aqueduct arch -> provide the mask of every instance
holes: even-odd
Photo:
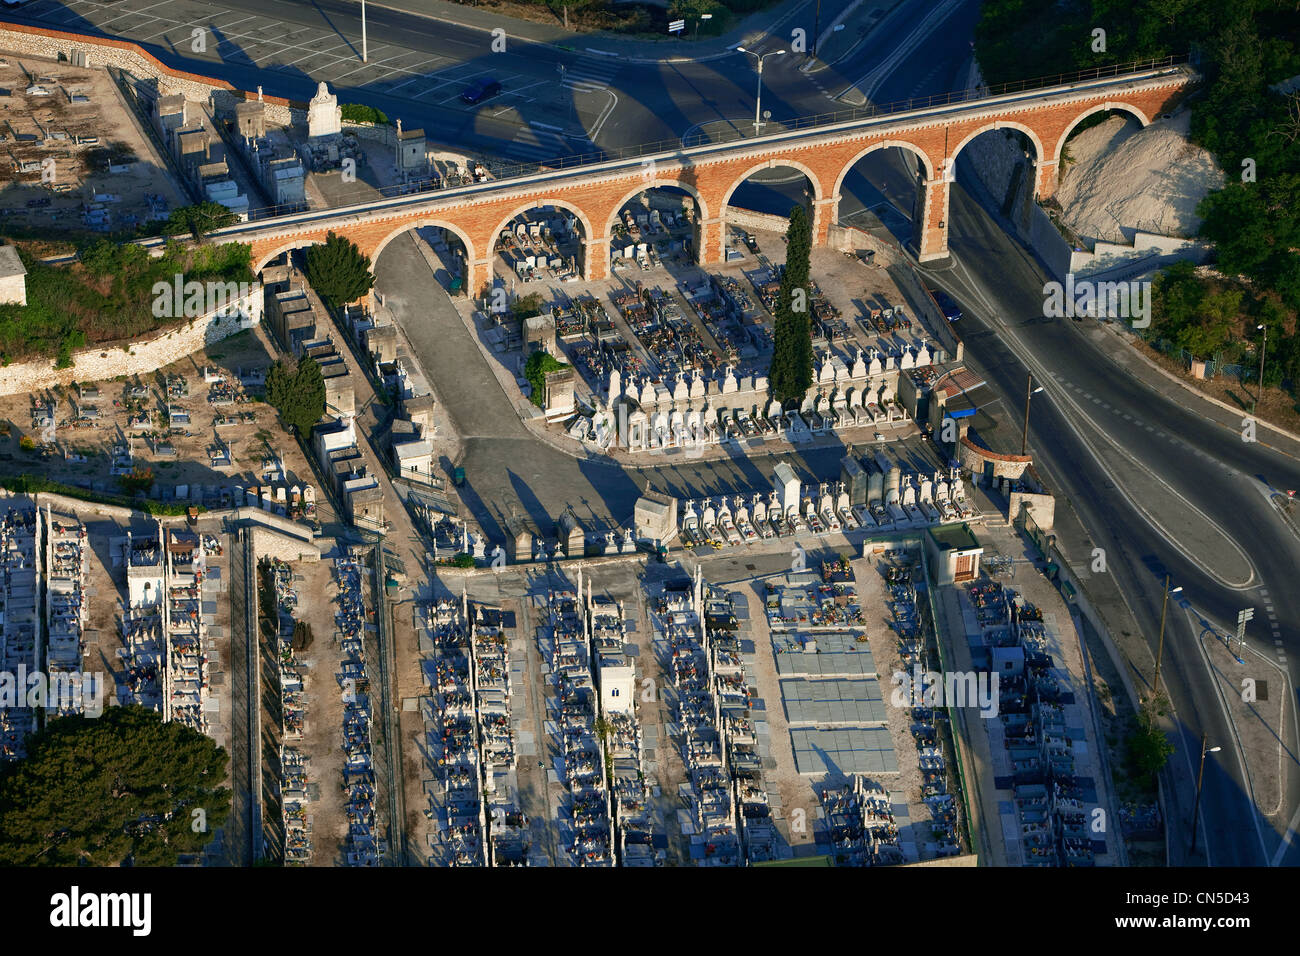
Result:
[[[619,160],[568,169],[540,170],[519,179],[477,184],[425,194],[246,223],[212,232],[214,240],[249,242],[259,269],[275,255],[323,240],[330,230],[348,236],[372,259],[399,232],[421,224],[439,225],[459,235],[467,250],[467,287],[478,292],[487,283],[496,236],[514,216],[540,206],[556,206],[576,215],[584,230],[584,277],[594,281],[608,276],[609,224],[621,206],[640,191],[657,186],[677,187],[691,194],[700,206],[699,261],[706,265],[724,261],[723,225],[732,193],[754,172],[785,165],[805,175],[813,190],[813,242],[825,244],[846,174],[863,157],[877,149],[899,147],[920,156],[922,171],[913,223],[915,252],[921,261],[947,256],[948,192],[953,161],[967,143],[988,130],[1011,128],[1021,131],[1036,149],[1035,198],[1049,197],[1055,189],[1057,165],[1065,140],[1078,123],[1101,110],[1122,110],[1144,122],[1170,109],[1196,77],[1190,70],[1167,63],[1101,81],[1092,76],[1082,87],[1066,85],[773,134],[731,143],[693,147],[655,158],[654,177],[647,177],[643,160]]]

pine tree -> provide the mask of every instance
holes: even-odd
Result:
[[[324,244],[311,246],[306,252],[306,275],[309,282],[328,308],[336,309],[355,301],[370,291],[374,283],[370,259],[362,255],[354,242],[330,231]]]
[[[326,392],[319,364],[311,356],[303,355],[293,370],[286,363],[276,362],[268,372],[266,384],[266,401],[277,409],[284,424],[293,426],[304,439],[310,435],[312,429],[324,414]]]
[[[771,395],[785,407],[798,406],[812,383],[812,353],[810,314],[810,278],[811,230],[806,210],[800,205],[791,209],[787,234],[787,259],[781,282],[774,319],[774,351],[769,374],[769,388]]]
[[[175,866],[180,854],[200,853],[229,816],[231,792],[221,786],[229,767],[229,755],[210,738],[177,722],[164,722],[159,714],[135,705],[106,707],[100,717],[66,716],[50,720],[43,730],[28,739],[28,757],[0,769],[0,866]]]

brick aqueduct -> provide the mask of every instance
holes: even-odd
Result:
[[[329,230],[348,236],[374,262],[387,243],[411,228],[427,225],[444,227],[459,237],[467,253],[466,288],[481,291],[491,279],[491,260],[498,235],[515,216],[545,204],[568,210],[579,220],[584,235],[583,276],[591,281],[608,277],[610,229],[621,206],[652,186],[676,186],[693,195],[698,205],[697,255],[702,265],[722,262],[727,205],[734,190],[752,174],[770,167],[791,167],[803,173],[812,185],[814,243],[825,244],[838,212],[841,185],[854,164],[874,150],[897,147],[916,155],[923,170],[917,180],[913,248],[922,262],[947,256],[947,220],[953,163],[963,147],[982,132],[1007,128],[1019,130],[1031,142],[1035,198],[1049,198],[1055,189],[1058,167],[1067,135],[1081,120],[1100,111],[1117,110],[1133,115],[1143,126],[1167,111],[1197,77],[1190,69],[1173,65],[1133,73],[990,97],[857,121],[572,168],[351,206],[253,221],[213,233],[213,238],[249,242],[257,271],[286,251],[323,241]]]

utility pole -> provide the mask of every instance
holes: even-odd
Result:
[[[1153,700],[1159,697],[1160,671],[1165,633],[1166,615],[1168,599],[1171,594],[1176,594],[1182,591],[1181,586],[1171,591],[1169,586],[1171,582],[1170,574],[1166,574],[1164,584],[1164,598],[1162,604],[1162,610],[1158,646],[1153,684]]]
[[[1222,747],[1206,748],[1207,736],[1203,733],[1201,737],[1201,756],[1196,789],[1196,798],[1194,804],[1191,841],[1188,855],[1195,853],[1199,819],[1199,805],[1201,797],[1206,754],[1220,751]]]
[[[1032,373],[1028,373],[1027,380],[1027,386],[1024,415],[1022,433],[1022,441],[1021,456],[1024,457],[1027,453],[1027,435],[1029,419],[1030,404],[1032,395],[1043,391],[1043,387],[1033,388]]]
[[[1264,381],[1264,369],[1267,341],[1267,325],[1261,324],[1256,327],[1263,332],[1263,340],[1261,348],[1259,379],[1256,399],[1252,401],[1252,407],[1251,414],[1254,415],[1257,402],[1262,399],[1263,395]]]

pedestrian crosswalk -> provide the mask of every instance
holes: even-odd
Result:
[[[605,89],[614,76],[623,67],[620,60],[612,58],[608,60],[581,59],[566,68],[563,75],[562,86],[579,91],[593,91]]]
[[[532,123],[520,127],[505,150],[505,154],[513,158],[534,161],[555,159],[571,152],[571,146],[563,137],[560,130],[549,128],[543,124]]]

